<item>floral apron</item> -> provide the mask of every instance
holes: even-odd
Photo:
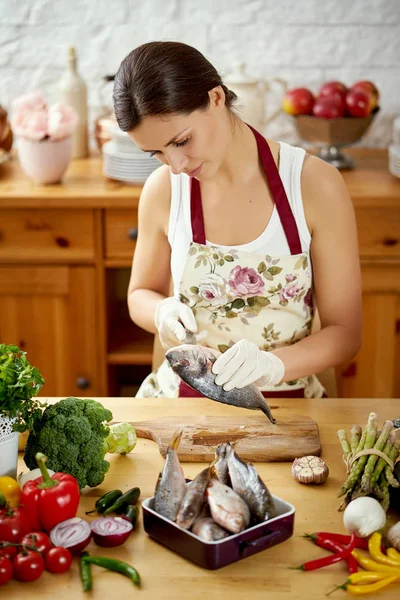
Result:
[[[272,256],[206,245],[200,186],[198,180],[191,178],[191,220],[193,240],[189,249],[179,290],[180,300],[190,306],[195,316],[199,332],[202,332],[202,345],[223,352],[243,337],[256,344],[261,350],[268,351],[295,343],[310,335],[313,315],[313,303],[311,269],[309,253],[302,252],[298,229],[284,187],[267,141],[251,127],[256,139],[259,153],[268,181],[270,190],[284,230],[290,251],[290,255]],[[168,362],[164,360],[160,367],[146,378],[140,387],[136,397],[187,397],[200,395],[184,383],[171,369]],[[316,377],[313,376],[262,388],[265,397],[323,397],[324,389]]]

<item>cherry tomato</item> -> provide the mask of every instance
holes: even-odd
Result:
[[[14,577],[19,581],[29,582],[38,579],[43,572],[45,567],[44,561],[42,557],[38,552],[31,550],[27,550],[17,554],[13,562]]]
[[[69,550],[65,548],[61,547],[52,547],[47,553],[45,557],[45,565],[47,570],[52,573],[62,573],[66,571],[71,567],[72,561],[72,556]]]
[[[1,557],[0,558],[0,585],[3,585],[9,582],[11,580],[13,568],[12,570],[12,564],[10,559],[4,556],[3,556]]]
[[[17,548],[14,546],[6,546],[6,542],[0,542],[0,559],[1,557],[5,557],[10,558],[11,562],[17,553]]]
[[[47,552],[52,546],[49,536],[46,533],[39,531],[35,532],[32,532],[26,535],[21,539],[20,543],[31,547],[35,547],[41,554],[44,557]]]
[[[18,543],[23,536],[30,532],[31,528],[27,517],[21,508],[5,508],[0,510],[0,540],[14,543]]]

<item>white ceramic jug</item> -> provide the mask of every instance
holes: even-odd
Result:
[[[266,96],[275,84],[281,89],[282,99],[287,89],[287,82],[281,78],[273,77],[262,80],[253,79],[245,74],[245,63],[236,63],[233,70],[228,76],[224,78],[224,82],[229,89],[236,93],[238,97],[236,107],[244,121],[251,125],[261,133],[264,127],[281,113],[280,102],[279,108],[270,115],[266,116],[266,109],[267,103]]]

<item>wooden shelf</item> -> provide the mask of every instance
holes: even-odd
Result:
[[[154,335],[147,332],[139,328],[132,323],[128,321],[119,323],[113,327],[110,333],[110,338],[107,359],[108,364],[119,365],[151,365],[152,361],[153,345]]]

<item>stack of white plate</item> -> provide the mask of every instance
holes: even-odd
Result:
[[[130,183],[144,183],[148,176],[161,165],[158,160],[145,153],[133,143],[127,133],[123,132],[117,127],[114,127],[110,129],[112,139],[102,145],[103,163],[103,173],[109,178]]]

